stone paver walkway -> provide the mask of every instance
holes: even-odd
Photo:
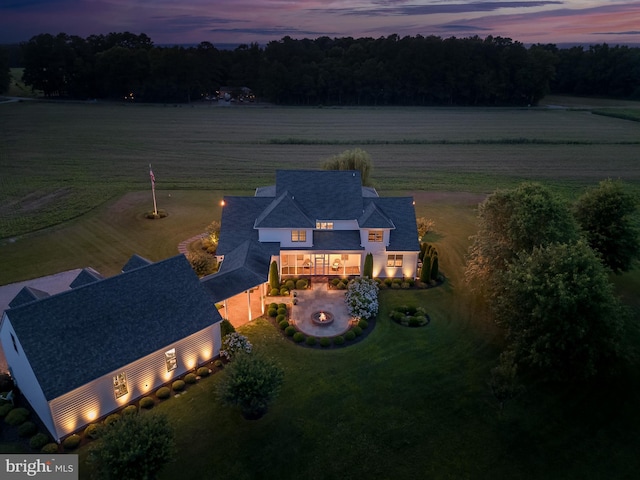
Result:
[[[297,290],[297,305],[292,306],[290,321],[303,333],[317,337],[329,337],[339,335],[346,332],[349,329],[352,319],[349,314],[345,301],[345,290],[328,290],[328,282],[319,282],[314,279],[311,290]],[[334,317],[334,321],[328,325],[317,325],[311,321],[312,314],[319,311],[330,312]]]

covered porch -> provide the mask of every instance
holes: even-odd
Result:
[[[327,276],[345,276],[360,275],[362,256],[360,253],[337,253],[315,252],[281,252],[279,265],[281,276],[286,275],[298,276],[305,275],[314,276],[318,275]]]

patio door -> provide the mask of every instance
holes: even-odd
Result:
[[[323,254],[315,254],[314,269],[314,274],[317,275],[325,275],[326,273],[327,261],[327,255]]]

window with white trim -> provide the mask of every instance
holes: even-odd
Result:
[[[402,267],[403,263],[403,255],[389,254],[391,255],[388,255],[387,263],[387,267]]]
[[[165,360],[166,364],[167,372],[171,372],[177,368],[177,360],[175,347],[165,352]]]
[[[118,374],[113,377],[114,393],[116,399],[122,397],[128,393],[128,389],[126,373],[123,372]]]
[[[369,230],[368,233],[368,241],[377,243],[383,241],[383,231],[381,230]]]
[[[291,241],[294,242],[306,242],[306,230],[292,230],[291,233]]]
[[[334,228],[334,226],[333,222],[316,221],[316,229],[325,230]]]

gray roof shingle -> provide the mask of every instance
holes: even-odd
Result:
[[[220,321],[221,317],[184,256],[180,255],[43,299],[6,312],[44,393],[46,398],[50,400],[180,340]]]
[[[11,301],[8,306],[10,308],[14,308],[49,296],[49,293],[40,290],[33,287],[25,286],[18,293]]]
[[[104,277],[98,272],[94,269],[89,267],[87,268],[83,268],[76,278],[70,283],[70,288],[76,288],[104,279]]]

